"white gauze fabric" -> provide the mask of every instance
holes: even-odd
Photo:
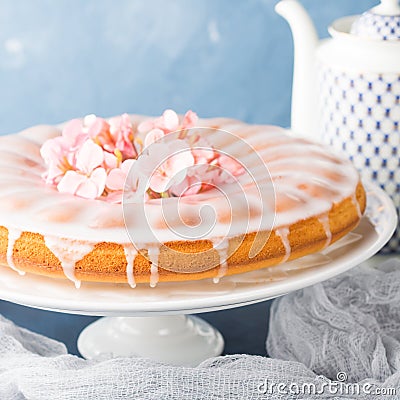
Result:
[[[58,342],[18,327],[4,318],[0,318],[0,399],[53,399],[108,399],[315,399],[400,399],[400,261],[392,260],[377,268],[360,267],[329,281],[285,296],[273,303],[267,347],[271,358],[243,355],[220,357],[208,360],[195,368],[174,367],[139,358],[121,358],[88,361],[68,354],[64,345]],[[368,383],[369,393],[361,393],[355,396],[326,390],[322,393],[304,392],[304,388],[314,385],[317,389],[333,383],[340,371],[348,375],[348,382]],[[397,394],[383,395],[369,394],[386,388],[397,389]],[[281,384],[280,389],[271,388],[272,384]]]

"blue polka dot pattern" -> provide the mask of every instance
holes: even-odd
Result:
[[[395,74],[357,73],[337,71],[331,68],[324,67],[320,76],[321,116],[323,139],[339,152],[347,154],[359,171],[364,181],[373,181],[382,187],[392,198],[399,213],[400,211],[400,74]],[[388,252],[400,252],[400,227],[383,251]]]
[[[367,11],[357,20],[354,23],[350,32],[358,36],[379,40],[392,41],[400,40],[400,15],[393,16],[389,16],[374,14],[373,12]]]

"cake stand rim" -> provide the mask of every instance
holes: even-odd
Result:
[[[239,307],[272,299],[331,278],[340,274],[367,260],[379,251],[387,242],[395,231],[397,224],[397,213],[393,203],[388,195],[376,185],[367,183],[365,186],[367,194],[367,202],[369,197],[375,196],[386,210],[385,221],[377,221],[384,222],[384,230],[376,234],[376,239],[368,241],[361,247],[361,251],[352,251],[348,257],[340,265],[335,265],[335,259],[321,267],[313,268],[312,275],[307,269],[295,277],[261,285],[257,288],[232,295],[231,293],[213,297],[187,298],[176,300],[162,298],[157,302],[138,303],[115,302],[99,303],[95,302],[87,303],[82,303],[78,296],[74,300],[74,287],[68,287],[71,295],[63,299],[55,297],[45,297],[17,291],[7,288],[7,282],[4,282],[4,274],[0,274],[0,299],[22,305],[45,310],[74,314],[104,316],[138,316],[168,314],[192,314]],[[33,275],[21,277],[14,272],[6,269],[7,278],[12,280],[23,279],[33,279]],[[51,285],[54,279],[34,276],[34,279],[48,279]],[[367,219],[372,224],[374,224],[365,214],[362,219]],[[84,284],[79,291],[86,290]],[[155,293],[158,288],[150,289]],[[218,283],[214,286],[218,289]]]

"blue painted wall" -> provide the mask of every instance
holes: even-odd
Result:
[[[124,112],[159,114],[166,108],[173,108],[181,112],[191,108],[203,116],[230,116],[253,122],[289,125],[289,119],[292,66],[292,43],[289,29],[285,21],[274,13],[275,0],[0,0],[0,134],[9,133],[37,123],[56,123],[74,117],[90,113],[107,116]],[[303,0],[304,4],[316,21],[320,33],[326,36],[326,26],[333,19],[343,15],[362,12],[377,2],[372,0]]]

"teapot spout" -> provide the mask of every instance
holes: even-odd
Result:
[[[317,84],[316,79],[315,52],[318,42],[318,35],[311,18],[301,4],[296,0],[281,0],[275,7],[276,12],[284,18],[288,23],[292,32],[294,44],[294,67],[292,97],[291,120],[291,128],[294,132],[311,137],[315,140],[318,136],[318,118],[316,118],[316,113],[317,97],[316,90]]]

